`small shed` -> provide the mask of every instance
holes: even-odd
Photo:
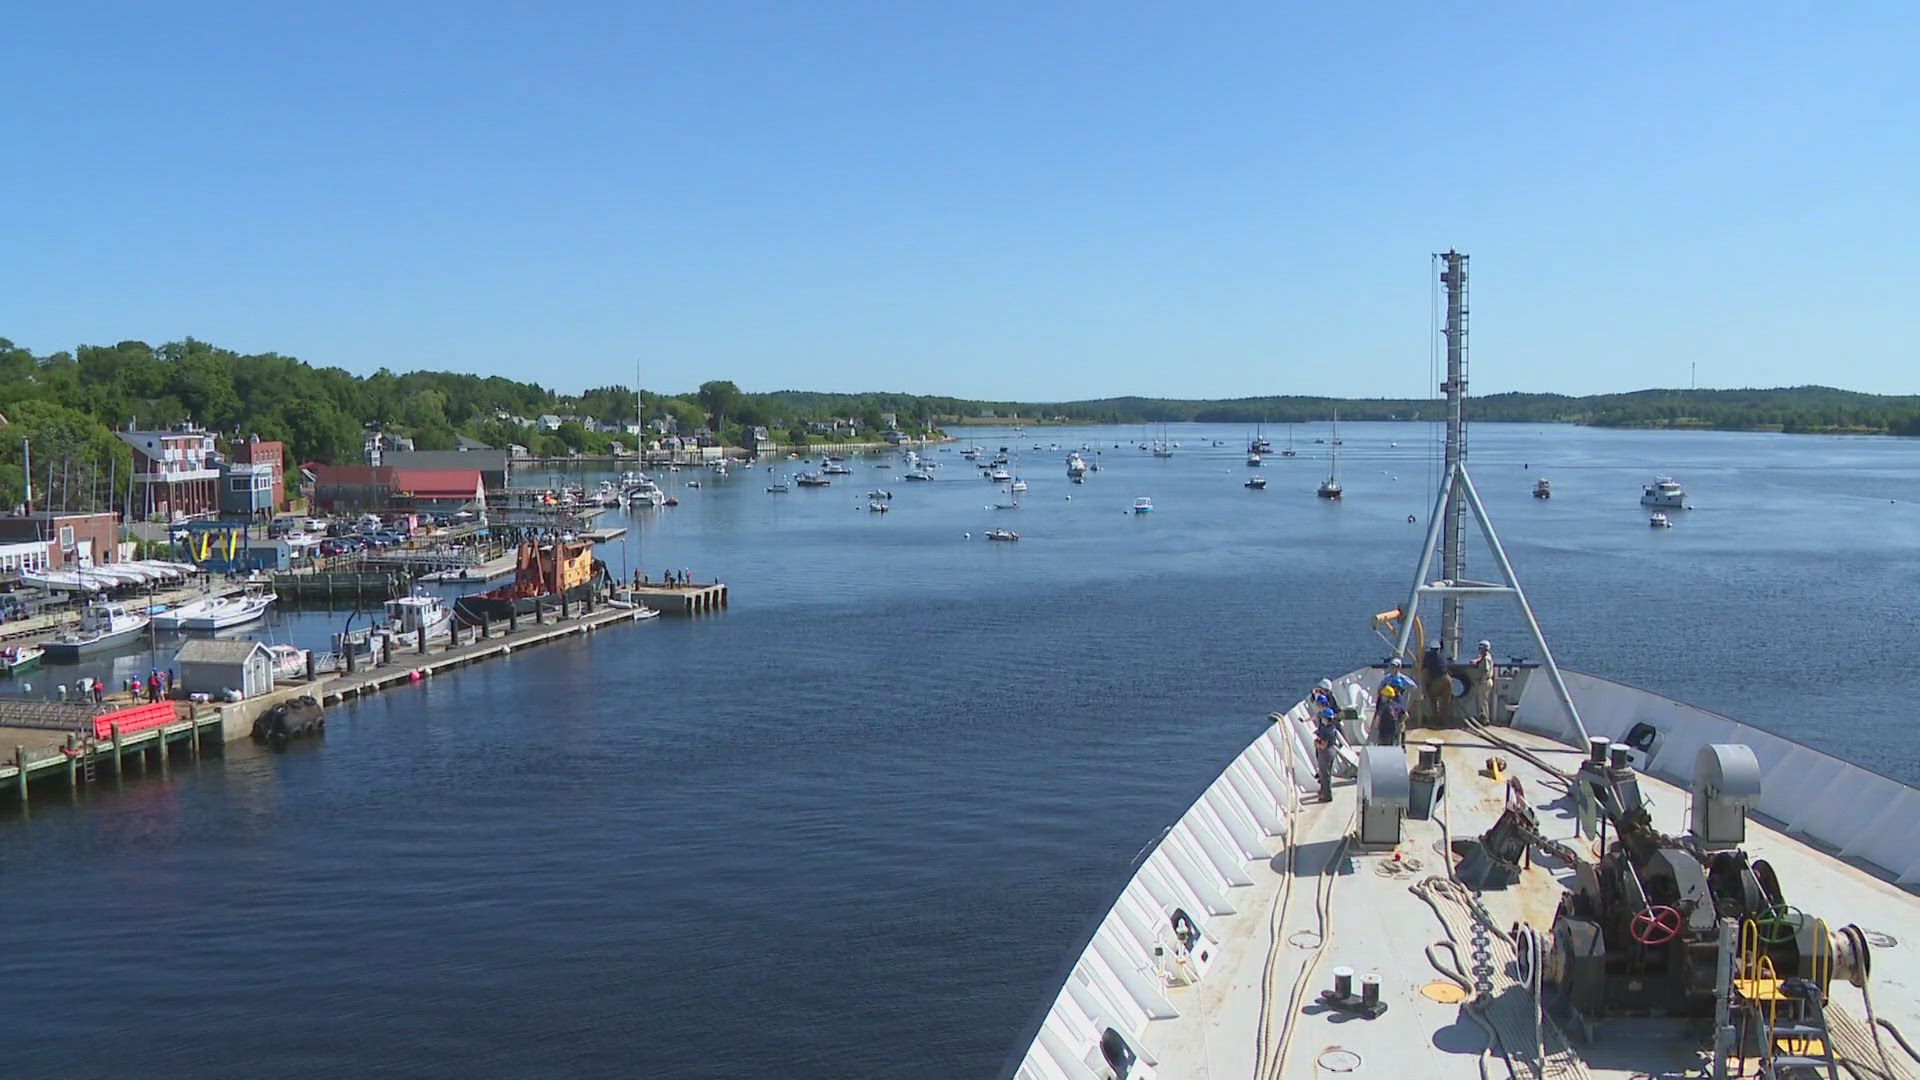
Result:
[[[271,691],[274,685],[272,655],[262,642],[248,640],[191,639],[185,643],[174,658],[179,678],[178,685],[187,693],[205,693],[217,701],[230,689],[239,691],[244,698],[251,698]]]

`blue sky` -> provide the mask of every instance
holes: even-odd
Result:
[[[9,90],[1,97],[0,334],[42,352],[83,343],[198,338],[355,370],[445,368],[531,379],[566,390],[633,379],[671,391],[730,377],[747,389],[884,389],[998,398],[1428,393],[1429,253],[1455,245],[1473,255],[1473,389],[1586,392],[1680,385],[1748,386],[1811,383],[1912,394],[1920,319],[1920,8],[1910,4],[1316,5],[988,4],[719,4],[79,5],[9,15]]]

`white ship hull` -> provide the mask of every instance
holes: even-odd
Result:
[[[1422,997],[1420,987],[1443,979],[1427,961],[1426,945],[1448,934],[1434,910],[1408,887],[1444,871],[1432,822],[1408,822],[1407,839],[1390,853],[1346,849],[1329,876],[1323,864],[1355,822],[1355,787],[1343,782],[1331,804],[1314,803],[1312,739],[1303,702],[1260,733],[1150,849],[1082,952],[1009,1074],[1027,1080],[1105,1075],[1100,1040],[1112,1028],[1139,1059],[1130,1077],[1254,1076],[1317,1077],[1327,1071],[1316,1062],[1329,1046],[1359,1054],[1374,1076],[1479,1077],[1479,1030],[1455,1007]],[[1920,813],[1920,791],[1769,732],[1618,682],[1562,671],[1589,733],[1622,740],[1637,723],[1654,727],[1653,742],[1636,760],[1658,829],[1683,834],[1696,753],[1707,743],[1748,745],[1766,778],[1743,847],[1771,862],[1795,908],[1906,938],[1920,922],[1920,852],[1908,828]],[[1444,732],[1409,731],[1409,749],[1428,737],[1444,740],[1452,837],[1478,837],[1500,811],[1501,787],[1479,772],[1491,749],[1508,757],[1553,840],[1574,834],[1562,797],[1531,767],[1457,727]],[[1609,1020],[1595,1043],[1564,1046],[1549,1032],[1548,1057],[1596,1077],[1631,1077],[1700,1068],[1701,1043],[1647,1021]],[[1543,678],[1529,679],[1508,737],[1574,765],[1564,712]],[[1905,947],[1874,950],[1871,984],[1880,1017],[1920,1015],[1920,954]],[[1381,974],[1386,1014],[1367,1022],[1313,1006],[1336,964]],[[1837,1044],[1878,1067],[1857,991],[1836,978],[1829,1012]],[[1522,887],[1483,895],[1497,926],[1523,920],[1545,930],[1560,889]],[[1362,704],[1380,672],[1368,668],[1336,680],[1338,699]],[[1172,949],[1168,907],[1188,913],[1200,935],[1191,949]],[[1276,1057],[1287,1024],[1297,1025],[1284,1060]],[[1306,987],[1306,1008],[1287,1006],[1295,986]],[[1910,1075],[1889,1038],[1894,1076]],[[1274,1017],[1262,1050],[1262,1004]],[[1315,898],[1330,889],[1324,920]]]

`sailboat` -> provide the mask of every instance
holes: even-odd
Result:
[[[1334,414],[1331,454],[1331,471],[1329,477],[1320,484],[1317,490],[1318,497],[1331,500],[1338,500],[1342,498],[1343,490],[1339,480],[1339,448],[1340,444],[1337,427],[1338,419],[1336,410]]]
[[[1263,435],[1264,417],[1262,423],[1256,427],[1256,432],[1249,442],[1248,448],[1249,464],[1257,463],[1258,457],[1272,453],[1271,444]]]
[[[1283,457],[1291,458],[1296,456],[1296,452],[1293,443],[1293,424],[1288,423],[1288,443],[1281,453]]]
[[[1172,444],[1167,440],[1166,425],[1163,423],[1160,437],[1154,444],[1152,453],[1155,458],[1171,458],[1173,454]]]

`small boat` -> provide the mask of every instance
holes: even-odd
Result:
[[[768,493],[787,493],[790,489],[788,484],[784,482],[776,482],[765,487]]]
[[[822,472],[827,475],[851,475],[852,471],[846,464],[837,460],[829,460],[824,466]]]
[[[831,482],[818,472],[803,472],[796,477],[795,481],[799,486],[814,487],[829,487]]]
[[[1672,528],[1672,523],[1668,516],[1662,511],[1656,511],[1649,517],[1649,525],[1653,528]]]
[[[1003,528],[995,528],[987,531],[985,535],[988,540],[1010,542],[1019,540],[1019,534],[1011,530]]]
[[[905,479],[912,481],[929,481],[934,479],[934,475],[922,468],[910,471],[905,475]]]
[[[889,462],[881,461],[883,462],[876,462],[873,467],[877,469],[890,469],[894,466]]]
[[[305,677],[309,652],[288,644],[273,644],[268,646],[273,662],[273,676],[276,681],[288,681]]]
[[[1262,458],[1260,454],[1250,452],[1246,458],[1246,464],[1250,467],[1259,467],[1262,463]]]
[[[1071,478],[1071,482],[1075,484],[1085,484],[1085,478],[1083,474],[1074,474]]]
[[[239,625],[259,619],[278,598],[272,594],[249,594],[244,596],[216,598],[205,607],[190,613],[177,624],[180,629],[193,630],[217,630]],[[159,617],[164,618],[175,613],[171,612]]]
[[[1265,488],[1267,483],[1266,478],[1259,475],[1255,475],[1247,478],[1243,486],[1251,489],[1260,490]]]
[[[990,469],[986,478],[991,482],[1009,482],[1012,476],[1004,466],[995,466]]]
[[[1132,506],[1132,513],[1137,514],[1144,514],[1152,512],[1154,508],[1150,497],[1137,497]]]
[[[1015,478],[1011,484],[1011,490],[1017,492],[1024,492],[1028,490],[1028,483],[1023,479]]]
[[[674,496],[667,496],[664,500],[662,505],[669,507],[673,507],[679,505],[679,500]]]
[[[685,487],[692,489],[698,489],[702,487],[701,481],[697,479],[693,479],[686,482]]]
[[[1646,506],[1672,509],[1685,508],[1685,493],[1683,487],[1670,476],[1660,476],[1652,483],[1644,487],[1641,503]]]
[[[1071,478],[1078,478],[1088,470],[1088,464],[1077,451],[1070,454],[1066,461],[1067,475]]]
[[[890,492],[884,489],[876,489],[867,493],[870,499],[881,500],[890,500],[892,496]]]
[[[44,653],[58,660],[70,660],[85,655],[110,649],[131,642],[147,631],[150,625],[150,617],[143,613],[132,613],[118,602],[92,602],[83,609],[78,628],[60,635],[43,644]]]
[[[1319,498],[1331,500],[1340,500],[1344,492],[1339,480],[1339,451],[1340,441],[1337,434],[1338,417],[1336,411],[1333,422],[1334,439],[1331,457],[1331,471],[1329,477],[1320,484],[1316,492]]]
[[[1532,492],[1533,496],[1537,499],[1549,499],[1551,496],[1551,489],[1549,480],[1545,478],[1537,480]]]
[[[869,501],[868,508],[870,512],[878,512],[882,513],[887,512],[890,508],[887,502],[876,499]]]
[[[0,677],[10,676],[16,673],[24,672],[36,666],[45,654],[45,650],[34,646],[25,645],[0,647]]]

